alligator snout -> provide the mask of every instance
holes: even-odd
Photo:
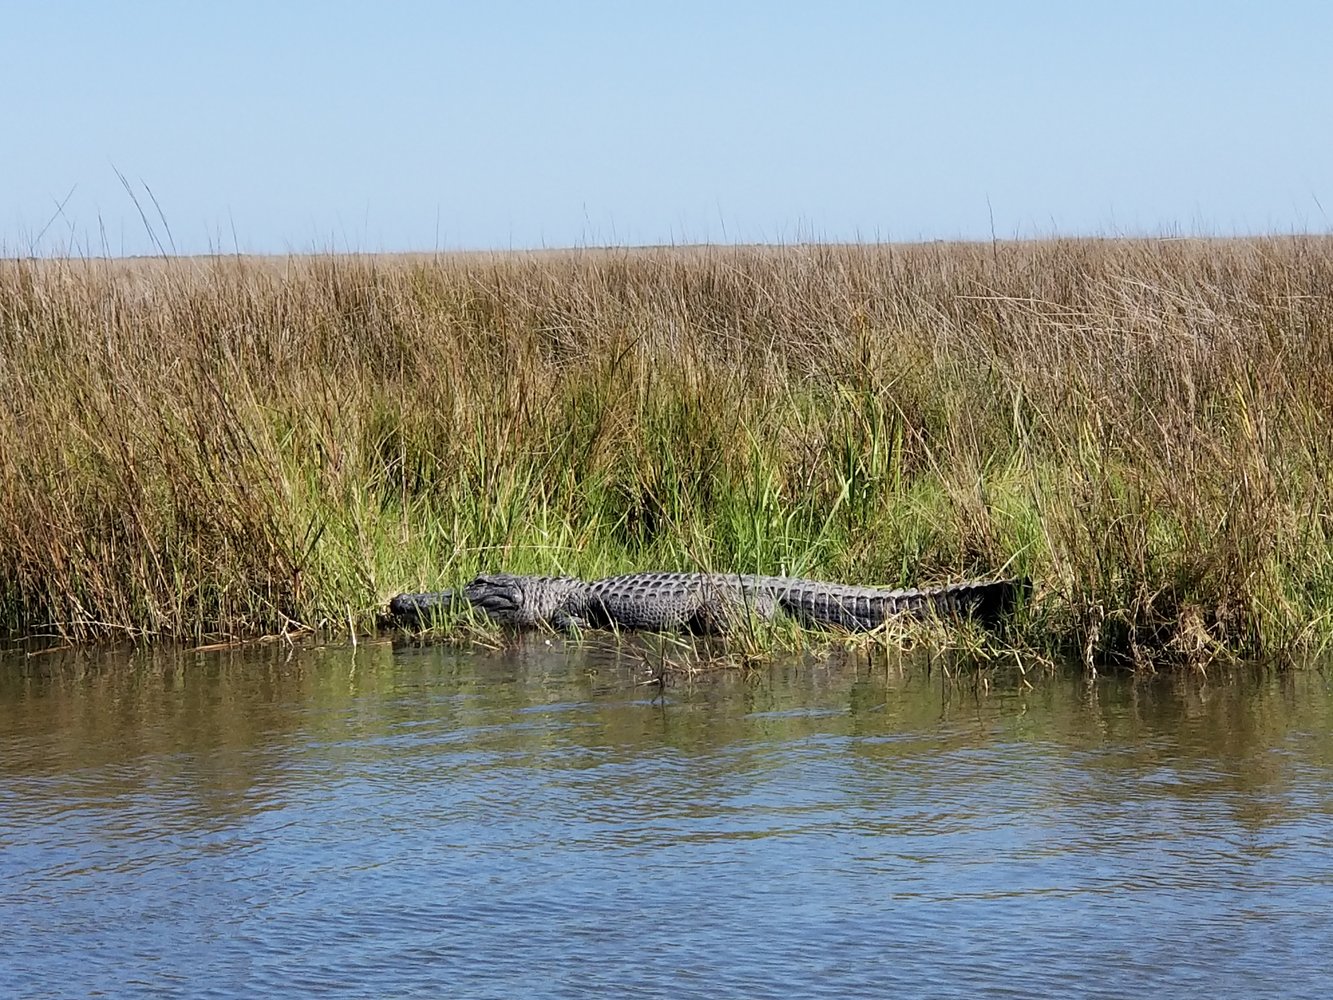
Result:
[[[419,622],[429,618],[433,612],[447,608],[452,604],[454,592],[450,591],[425,593],[407,593],[398,595],[390,600],[388,608],[389,616],[405,622]]]

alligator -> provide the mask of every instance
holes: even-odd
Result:
[[[401,594],[391,600],[388,614],[399,624],[410,627],[428,624],[439,612],[471,606],[501,625],[522,628],[547,626],[562,630],[613,629],[721,635],[752,618],[771,621],[780,611],[806,625],[870,632],[892,618],[968,617],[994,625],[1031,593],[1032,583],[1025,578],[962,582],[933,588],[890,590],[776,576],[661,572],[642,572],[590,581],[556,576],[479,575],[460,590]]]

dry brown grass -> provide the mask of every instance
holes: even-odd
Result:
[[[174,635],[246,634],[302,626],[364,627],[387,593],[454,581],[481,567],[594,574],[644,567],[787,571],[890,584],[1026,571],[1044,593],[1022,641],[1095,660],[1109,654],[1143,664],[1289,652],[1333,637],[1329,430],[1333,416],[1333,239],[1286,238],[1224,241],[1063,241],[969,245],[698,248],[493,255],[0,262],[0,624],[15,633]]]

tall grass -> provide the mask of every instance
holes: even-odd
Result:
[[[0,262],[0,628],[16,634],[195,636],[267,632],[291,626],[366,627],[391,592],[453,583],[483,568],[599,575],[634,568],[703,568],[807,574],[892,585],[1015,572],[1032,575],[1042,594],[1024,640],[1057,651],[1137,660],[1287,654],[1333,638],[1333,239],[1290,238],[1228,241],[1058,241],[985,245],[668,249],[424,258],[342,257]]]

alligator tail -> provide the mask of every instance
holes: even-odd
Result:
[[[974,618],[988,624],[998,622],[1030,599],[1033,588],[1032,580],[1027,576],[989,581],[972,581],[946,586],[931,593],[929,603],[934,612]]]

